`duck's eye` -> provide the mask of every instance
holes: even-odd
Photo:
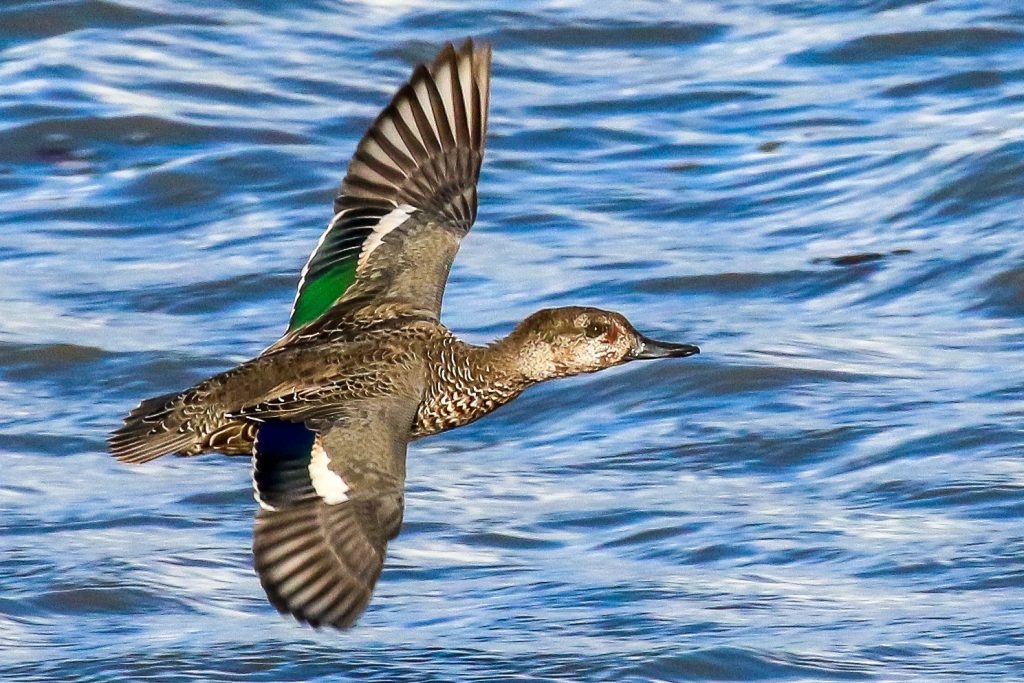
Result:
[[[585,333],[587,337],[594,338],[598,337],[607,332],[608,328],[606,324],[594,321],[588,324],[585,329]]]

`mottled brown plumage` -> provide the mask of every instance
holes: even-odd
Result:
[[[466,424],[484,416],[538,382],[602,369],[636,359],[686,356],[699,352],[693,345],[659,343],[641,336],[621,314],[591,308],[571,307],[538,311],[506,337],[482,348],[460,341],[439,320],[441,300],[451,263],[477,212],[476,184],[485,144],[491,49],[467,42],[457,50],[448,44],[429,67],[420,65],[361,140],[335,203],[336,213],[302,273],[288,333],[257,357],[181,392],[144,400],[109,438],[110,451],[123,462],[142,463],[169,453],[192,455],[209,451],[252,455],[254,492],[259,505],[253,544],[256,569],[270,600],[278,609],[312,625],[350,626],[367,605],[384,561],[386,543],[400,531],[407,442]]]

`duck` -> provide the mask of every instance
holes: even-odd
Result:
[[[360,139],[335,198],[332,217],[303,269],[284,335],[258,356],[181,391],[143,400],[108,438],[109,451],[121,462],[138,465],[168,454],[191,456],[209,452],[250,456],[256,512],[252,547],[255,570],[272,606],[312,627],[350,628],[367,608],[384,563],[387,544],[400,533],[409,442],[468,424],[488,414],[536,384],[647,359],[683,358],[700,352],[694,344],[658,341],[642,335],[621,313],[583,306],[548,308],[528,316],[506,336],[482,347],[462,341],[440,321],[442,297],[452,263],[477,214],[477,186],[487,136],[492,47],[466,39],[458,48],[447,42],[430,64],[419,64]]]

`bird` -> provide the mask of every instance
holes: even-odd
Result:
[[[451,265],[477,214],[477,186],[487,135],[492,47],[468,38],[459,47],[447,42],[430,64],[419,63],[359,141],[334,200],[333,216],[303,269],[284,336],[254,358],[181,391],[143,400],[108,437],[109,451],[123,463],[140,464],[168,454],[190,456],[208,452],[250,456],[256,511],[252,547],[255,570],[272,606],[313,627],[350,628],[365,611],[383,567],[387,544],[398,535],[403,519],[407,448],[411,441],[472,423],[539,382],[597,371],[636,360],[684,357],[700,353],[696,345],[656,341],[643,335],[620,313],[584,306],[548,308],[528,316],[506,336],[484,346],[461,341],[440,320],[441,301]]]

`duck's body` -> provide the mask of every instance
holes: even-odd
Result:
[[[598,370],[635,359],[690,355],[699,351],[693,346],[655,342],[642,336],[618,313],[575,307],[542,310],[526,319],[507,337],[485,347],[463,343],[439,321],[441,299],[453,257],[476,216],[476,188],[486,131],[491,51],[466,42],[458,51],[448,44],[429,69],[421,65],[374,123],[358,147],[335,203],[335,216],[303,271],[288,333],[258,357],[181,392],[144,400],[109,439],[112,452],[124,462],[141,463],[169,453],[192,455],[208,451],[253,455],[255,495],[262,509],[257,517],[254,552],[261,581],[275,607],[313,625],[350,626],[366,606],[382,566],[387,541],[399,532],[402,514],[407,442],[472,422],[512,399],[535,382]]]
[[[531,382],[512,362],[513,355],[500,353],[500,346],[482,347],[464,343],[442,324],[414,311],[381,321],[359,324],[332,338],[303,340],[276,347],[249,361],[205,380],[186,392],[150,399],[131,415],[118,435],[131,436],[131,448],[117,450],[118,457],[125,462],[142,463],[164,454],[169,449],[186,456],[210,451],[251,455],[260,420],[301,418],[347,401],[402,394],[414,399],[418,407],[408,431],[409,441],[470,423],[519,395]],[[156,437],[172,439],[165,444]]]

